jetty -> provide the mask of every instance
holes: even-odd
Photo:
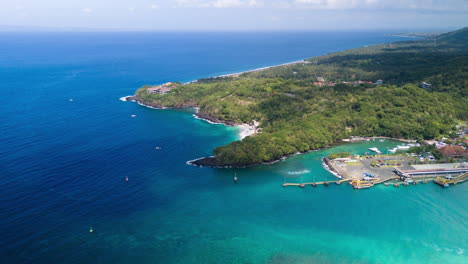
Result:
[[[350,163],[341,158],[331,160],[325,159],[326,168],[342,179],[330,181],[304,182],[301,175],[299,182],[289,182],[285,179],[289,177],[284,178],[282,187],[295,186],[304,188],[308,186],[316,187],[320,185],[327,186],[331,184],[340,184],[347,181],[354,189],[365,189],[373,187],[380,184],[397,187],[421,184],[425,184],[431,181],[446,188],[463,182],[468,179],[468,167],[466,163],[448,163],[415,165],[410,165],[411,158],[406,158],[402,156],[383,156],[373,157],[366,156],[362,157],[355,157],[355,162]],[[385,166],[392,161],[395,166]]]
[[[298,186],[303,188],[307,186],[308,185],[315,187],[319,185],[323,185],[327,186],[330,184],[336,184],[338,185],[344,182],[347,182],[353,180],[351,179],[340,179],[342,180],[332,181],[328,181],[314,182],[296,183],[283,183],[282,187],[294,186]]]
[[[454,178],[452,177],[444,177],[446,178],[441,177],[437,177],[434,181],[435,183],[440,185],[444,187],[445,188],[449,187],[452,183],[452,185],[464,182],[465,181],[468,179],[468,173],[463,173],[465,174],[459,175],[459,176]]]

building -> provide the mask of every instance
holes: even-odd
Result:
[[[169,82],[162,85],[151,87],[146,90],[147,94],[158,94],[162,95],[166,94],[171,91],[171,89],[175,88],[175,84],[174,86],[173,83]]]
[[[461,146],[453,145],[449,145],[451,146],[446,146],[439,149],[442,155],[445,157],[459,158],[468,157],[468,151],[466,150]]]
[[[429,89],[433,86],[431,84],[424,82],[423,81],[420,85],[421,88],[425,89]]]
[[[380,79],[376,81],[375,84],[378,85],[382,85],[383,84],[383,80]]]

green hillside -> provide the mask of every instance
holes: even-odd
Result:
[[[350,135],[373,136],[386,136],[400,138],[429,139],[450,133],[455,123],[468,118],[468,29],[465,28],[432,38],[367,47],[340,52],[309,59],[302,63],[272,68],[262,71],[247,73],[237,77],[213,78],[185,85],[180,84],[166,95],[147,95],[145,86],[138,90],[136,97],[142,102],[160,106],[173,107],[198,106],[203,116],[209,116],[215,119],[235,123],[252,123],[254,119],[260,123],[261,133],[214,149],[215,158],[210,160],[211,165],[247,165],[276,160],[284,156],[299,152],[303,152],[324,147]],[[382,86],[369,83],[353,84],[357,81],[374,81],[383,80]],[[418,87],[423,80],[433,86],[425,89]],[[312,84],[323,78],[321,86]]]

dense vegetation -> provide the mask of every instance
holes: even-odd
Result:
[[[413,153],[424,156],[426,153],[430,153],[438,160],[442,158],[442,154],[440,153],[439,149],[437,149],[435,145],[424,145],[420,146],[416,146],[412,147],[408,150],[408,153]]]
[[[147,95],[145,86],[137,91],[137,98],[143,102],[170,107],[198,106],[203,114],[237,123],[252,123],[253,119],[261,123],[261,133],[214,149],[215,159],[219,165],[246,165],[275,160],[287,155],[325,147],[342,138],[352,135],[426,139],[449,134],[457,120],[466,120],[468,115],[468,28],[458,31],[439,36],[435,47],[433,39],[387,44],[341,52],[310,59],[305,63],[277,67],[262,71],[243,74],[239,77],[213,78],[185,85],[179,84],[167,95]],[[372,80],[383,79],[385,85],[363,84],[355,85],[340,83],[344,81]],[[311,85],[319,76],[339,84],[332,86],[317,86]],[[432,87],[428,90],[417,87],[421,81],[432,82]]]

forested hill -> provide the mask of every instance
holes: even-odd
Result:
[[[141,102],[160,106],[175,107],[198,106],[202,115],[236,123],[252,123],[254,119],[260,123],[261,133],[214,149],[215,158],[203,161],[213,165],[229,165],[240,166],[272,161],[291,154],[324,147],[350,135],[373,136],[387,136],[400,138],[427,139],[449,134],[457,121],[467,120],[468,114],[468,28],[431,38],[372,46],[340,52],[309,59],[302,63],[272,68],[262,71],[247,73],[234,77],[205,79],[196,83],[179,84],[166,95],[151,95],[146,93],[147,86],[139,89],[136,96]],[[431,83],[431,87],[419,88],[421,82]],[[383,84],[370,83],[381,79]]]
[[[297,64],[292,66],[274,68],[264,71],[245,74],[250,77],[257,78],[274,78],[278,77],[306,82],[315,81],[317,76],[321,76],[326,79],[336,81],[370,80],[374,81],[380,79],[388,84],[399,85],[410,83],[418,85],[423,81],[432,84],[430,91],[448,92],[462,96],[467,97],[468,77],[468,28],[464,28],[456,31],[424,39],[377,45],[344,51],[309,59],[306,61],[314,66]]]

